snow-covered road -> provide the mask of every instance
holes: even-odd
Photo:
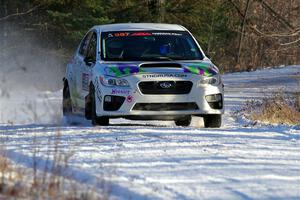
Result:
[[[6,146],[9,158],[20,165],[31,167],[33,148],[38,147],[40,167],[43,170],[43,163],[49,163],[47,156],[55,147],[55,141],[59,132],[59,148],[66,153],[72,154],[69,165],[68,174],[73,180],[95,187],[100,190],[103,186],[102,180],[105,180],[105,186],[110,190],[111,198],[124,199],[296,199],[300,199],[300,127],[276,126],[248,126],[244,120],[235,120],[230,114],[246,100],[260,97],[265,93],[276,90],[284,85],[288,91],[293,92],[299,90],[298,82],[300,81],[300,66],[291,66],[291,67],[247,73],[238,73],[225,75],[224,79],[226,91],[226,113],[223,118],[224,124],[221,129],[206,129],[194,119],[193,127],[187,128],[177,127],[171,122],[144,122],[121,120],[112,120],[113,124],[108,127],[92,127],[87,123],[77,126],[64,126],[32,124],[28,125],[0,125],[0,138]],[[60,103],[60,99],[53,94],[52,101]]]

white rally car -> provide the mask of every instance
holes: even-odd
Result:
[[[198,116],[203,117],[205,127],[221,127],[221,116],[224,112],[223,95],[223,86],[218,69],[206,56],[195,39],[187,29],[180,25],[140,23],[129,23],[127,24],[115,24],[95,26],[85,35],[74,56],[67,67],[64,79],[63,100],[63,113],[65,117],[71,114],[80,114],[91,120],[93,125],[109,125],[109,118],[124,118],[138,120],[174,120],[177,126],[188,126],[191,122],[191,116]]]

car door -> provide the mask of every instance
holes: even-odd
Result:
[[[82,98],[82,93],[81,95],[82,87],[82,70],[85,66],[85,62],[84,59],[86,58],[89,42],[93,32],[88,32],[82,41],[80,45],[80,47],[77,53],[75,60],[75,64],[73,69],[74,71],[75,86],[75,90],[73,95],[75,100],[74,104],[73,102],[75,108],[75,112],[77,112],[79,108],[82,108],[82,103],[83,105]]]
[[[82,103],[79,107],[84,108],[85,104],[85,98],[88,94],[89,92],[89,85],[92,73],[92,69],[94,66],[96,62],[97,58],[97,33],[93,31],[89,40],[87,49],[83,64],[82,63],[80,71],[81,75],[80,100]]]

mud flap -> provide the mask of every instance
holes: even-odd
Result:
[[[92,118],[92,107],[91,102],[92,104],[90,94],[88,94],[85,98],[85,117],[87,120],[91,120]]]

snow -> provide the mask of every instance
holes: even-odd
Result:
[[[281,87],[291,92],[299,92],[300,66],[290,66],[273,69],[266,69],[258,71],[228,74],[224,74],[226,111],[223,117],[224,125],[219,129],[204,129],[201,118],[193,119],[193,126],[188,128],[176,127],[173,122],[147,121],[132,121],[121,119],[112,119],[112,125],[105,127],[92,127],[87,120],[75,126],[64,123],[62,126],[56,125],[51,113],[60,109],[61,96],[60,92],[55,93],[47,92],[49,107],[43,110],[44,94],[37,94],[31,95],[36,103],[38,112],[36,118],[43,116],[44,122],[39,121],[34,123],[30,122],[34,117],[30,118],[26,114],[17,116],[14,120],[19,120],[19,125],[12,125],[5,123],[0,126],[0,138],[2,143],[6,148],[8,157],[18,165],[28,168],[32,167],[32,153],[35,148],[39,148],[38,161],[38,169],[43,170],[45,164],[51,164],[52,160],[47,161],[48,155],[55,151],[56,141],[59,137],[58,149],[64,153],[72,155],[65,176],[70,177],[76,181],[96,188],[99,193],[108,188],[111,199],[300,199],[300,126],[291,127],[283,125],[269,126],[265,125],[249,126],[241,120],[236,120],[231,116],[231,112],[237,109],[247,100],[255,98],[261,98],[264,94],[274,91]],[[12,97],[12,102],[22,101]]]

